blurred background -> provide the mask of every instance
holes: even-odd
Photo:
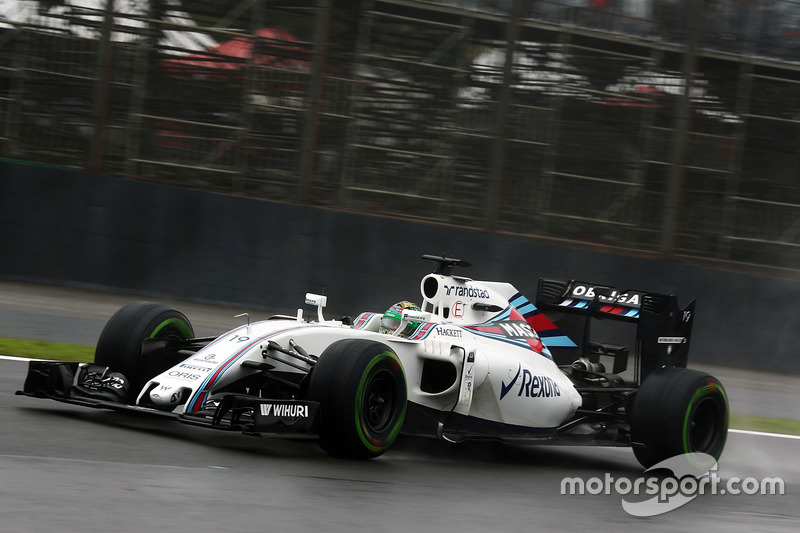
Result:
[[[800,189],[798,155],[800,121],[800,0],[59,0],[0,0],[0,157],[68,166],[96,173],[284,202],[390,215],[487,231],[796,271],[800,261]]]
[[[478,279],[509,281],[533,300],[538,276],[571,279],[677,295],[682,305],[696,297],[699,305],[692,341],[692,361],[800,373],[800,150],[800,0],[444,0],[0,0],[0,279],[98,289],[144,296],[295,311],[306,291],[328,294],[331,315],[383,310],[398,299],[417,299],[419,279],[431,266],[418,260],[423,253],[445,253],[476,265],[463,273]]]

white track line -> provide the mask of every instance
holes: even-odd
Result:
[[[800,440],[800,435],[792,435],[773,433],[755,431],[735,429],[729,429],[728,432],[731,433],[735,433],[751,435],[758,436],[775,437],[779,438],[792,439]]]
[[[38,360],[40,359],[34,359],[22,357],[12,356],[0,355],[0,360],[22,361],[29,362],[27,361]]]

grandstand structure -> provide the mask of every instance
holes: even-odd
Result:
[[[746,11],[735,11],[733,3],[704,1],[460,0],[232,0],[66,0],[59,2],[0,0],[0,157],[75,167],[93,172],[278,201],[393,216],[557,242],[789,272],[800,270],[800,4],[797,0],[746,3]]]

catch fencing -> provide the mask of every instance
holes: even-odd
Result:
[[[793,270],[800,266],[800,151],[800,4],[795,0],[770,2],[470,0],[428,1],[396,0],[247,0],[228,2],[195,0],[27,2],[0,0],[0,156],[75,167],[101,173],[264,199],[395,216],[492,232]]]

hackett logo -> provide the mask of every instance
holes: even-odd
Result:
[[[501,383],[501,391],[500,400],[502,400],[515,386],[521,375],[522,377],[516,397],[540,398],[545,397],[545,398],[562,396],[557,383],[551,377],[535,375],[528,369],[522,369],[520,365],[516,374],[507,386],[503,380]]]

